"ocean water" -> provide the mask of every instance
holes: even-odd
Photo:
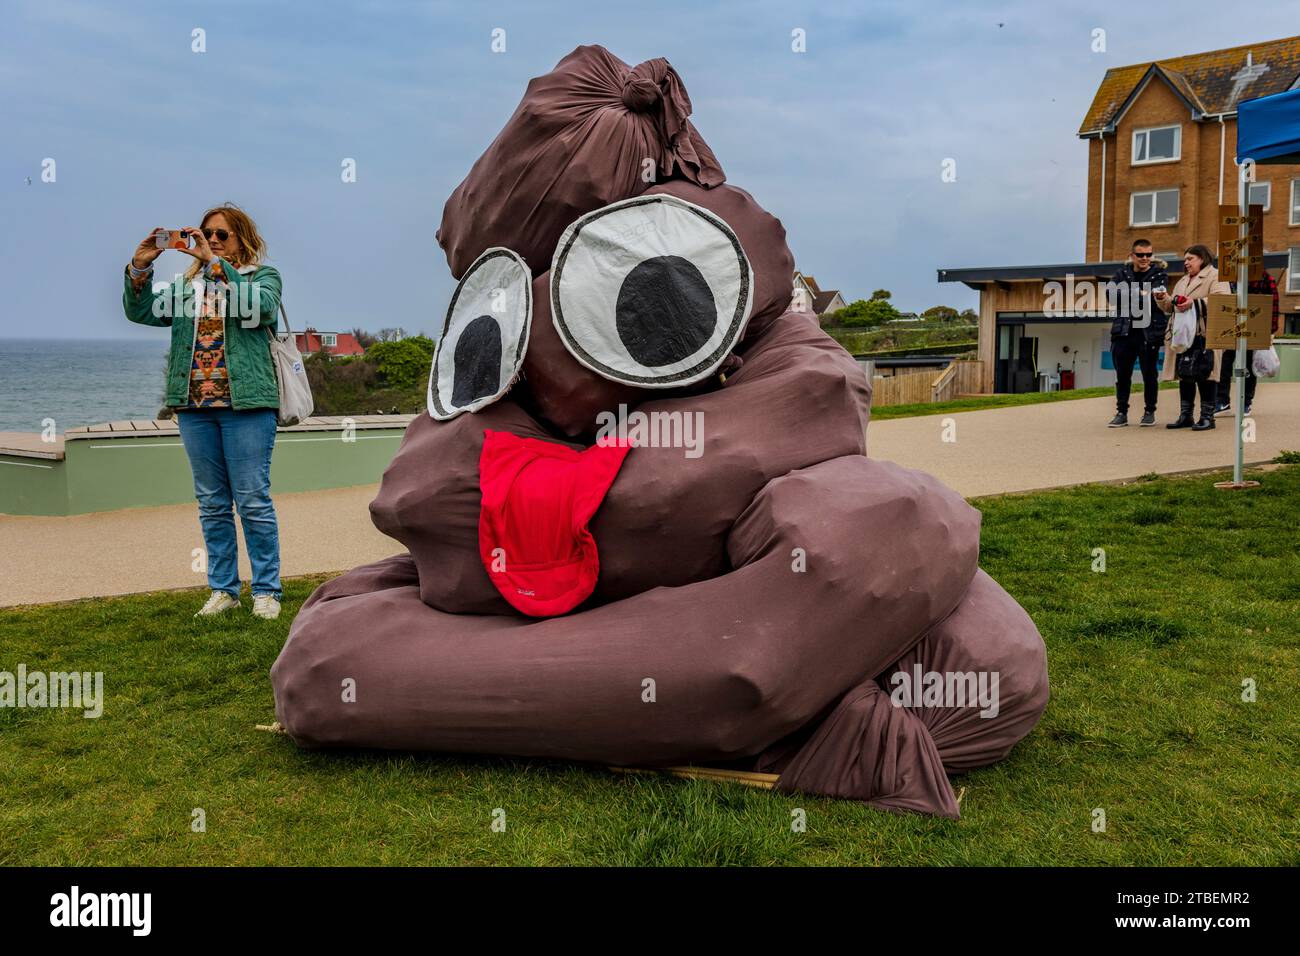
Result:
[[[0,338],[0,431],[40,432],[44,418],[52,418],[59,434],[72,427],[128,419],[154,419],[162,406],[168,342],[164,339],[146,341]]]

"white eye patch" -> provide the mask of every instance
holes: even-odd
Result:
[[[532,277],[525,263],[515,252],[496,246],[485,251],[466,271],[452,297],[433,360],[427,395],[428,413],[437,420],[448,420],[466,411],[475,412],[499,399],[516,379],[527,347],[532,314]]]
[[[550,286],[553,321],[563,343],[577,361],[594,372],[613,381],[649,388],[667,388],[699,382],[714,372],[738,342],[752,309],[753,273],[736,233],[721,219],[705,209],[669,195],[653,195],[618,202],[583,216],[565,229],[553,257]]]

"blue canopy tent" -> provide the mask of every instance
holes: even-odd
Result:
[[[1254,160],[1256,164],[1300,164],[1300,88],[1241,102],[1238,107],[1238,126],[1237,158],[1239,162],[1247,158]]]
[[[1238,104],[1236,157],[1239,165],[1248,159],[1257,165],[1300,163],[1300,88],[1244,101]],[[1239,488],[1257,486],[1258,482],[1243,482],[1243,427],[1246,338],[1239,335],[1233,372],[1238,399],[1236,403],[1236,450],[1233,481],[1217,483],[1216,487]],[[1239,323],[1244,323],[1248,298],[1247,282],[1237,282],[1237,311]],[[1246,208],[1249,179],[1246,168],[1242,168],[1239,184],[1239,208]],[[1239,235],[1245,240],[1247,228],[1243,221]]]

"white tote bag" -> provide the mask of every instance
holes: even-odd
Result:
[[[1175,314],[1173,322],[1173,331],[1170,346],[1172,351],[1178,355],[1190,349],[1195,338],[1196,330],[1196,319],[1197,309],[1193,307]]]
[[[287,335],[282,341],[272,329],[268,329],[270,352],[275,371],[279,393],[278,421],[281,426],[294,425],[311,416],[314,406],[314,402],[302,358],[296,346],[283,303],[280,303],[280,312],[283,318]]]
[[[1252,369],[1256,377],[1271,378],[1276,376],[1280,368],[1280,359],[1274,347],[1270,347],[1266,350],[1255,350],[1253,354]]]

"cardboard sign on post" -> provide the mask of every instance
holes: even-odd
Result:
[[[1226,264],[1226,260],[1241,254],[1243,250],[1249,255],[1263,257],[1263,238],[1257,234],[1251,234],[1245,240],[1235,235],[1225,235],[1228,231],[1226,227],[1220,235],[1218,245],[1218,254],[1222,264]]]
[[[1249,239],[1248,251],[1245,258],[1247,281],[1252,282],[1263,278],[1264,270],[1264,256],[1262,246],[1262,240],[1252,235]],[[1220,242],[1218,278],[1227,282],[1237,282],[1239,278],[1239,247],[1235,246],[1229,247],[1230,251],[1225,250],[1225,243]],[[1233,240],[1234,245],[1239,240]]]
[[[1262,230],[1263,216],[1263,205],[1252,203],[1246,216],[1242,217],[1238,206],[1223,205],[1219,207],[1218,265],[1219,279],[1230,282],[1238,281],[1240,266],[1244,258],[1247,281],[1256,281],[1264,276],[1264,256]],[[1247,227],[1247,236],[1241,237],[1241,227],[1244,221]]]
[[[1220,224],[1224,227],[1232,227],[1235,234],[1242,221],[1239,205],[1219,205]],[[1263,220],[1263,204],[1251,204],[1248,209],[1246,220],[1251,233],[1261,232]]]
[[[1236,295],[1214,294],[1207,297],[1207,318],[1206,347],[1212,349],[1235,349],[1239,333]],[[1271,342],[1272,299],[1271,295],[1249,295],[1248,300],[1245,333],[1248,349],[1268,348]]]
[[[1249,204],[1249,184],[1254,181],[1252,162],[1248,159],[1241,164],[1237,208],[1220,206],[1220,237],[1222,250],[1219,267],[1219,278],[1236,284],[1235,295],[1211,295],[1207,302],[1206,345],[1212,349],[1232,350],[1236,356],[1234,376],[1244,387],[1247,351],[1251,345],[1262,348],[1271,343],[1272,296],[1248,296],[1248,282],[1263,277],[1262,233],[1263,207],[1259,204]],[[1237,489],[1258,486],[1258,482],[1248,482],[1243,479],[1245,395],[1238,393],[1235,416],[1234,461],[1233,481],[1216,483],[1216,487]]]

